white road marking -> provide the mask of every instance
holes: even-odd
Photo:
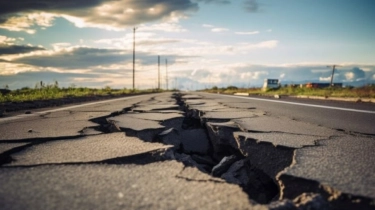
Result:
[[[0,123],[10,121],[17,119],[28,118],[26,117],[37,116],[43,114],[54,112],[62,111],[87,106],[98,104],[111,102],[123,100],[133,99],[139,97],[143,96],[145,95],[141,95],[139,96],[135,96],[119,98],[102,101],[92,102],[93,103],[88,103],[77,105],[70,106],[61,108],[54,109],[52,110],[48,110],[40,112],[36,112],[32,114],[23,114],[15,116],[3,118],[0,118]]]
[[[362,113],[375,114],[375,111],[363,110],[346,108],[336,107],[320,105],[308,104],[303,103],[291,102],[275,100],[258,98],[248,97],[235,96],[227,95],[221,95],[219,96],[228,97],[239,98],[243,99],[252,100],[264,101],[276,103],[281,103],[294,105],[303,106],[320,108],[337,110],[346,111],[357,112]]]

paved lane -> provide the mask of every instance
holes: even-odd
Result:
[[[228,103],[232,104],[239,103],[247,103],[251,106],[264,111],[273,116],[282,116],[299,121],[303,121],[330,128],[375,135],[375,104],[367,103],[340,102],[334,101],[329,101],[298,99],[273,99],[257,97],[248,97],[224,95],[201,93],[199,94],[209,98],[215,99],[225,104]]]

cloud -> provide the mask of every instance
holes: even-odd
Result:
[[[150,25],[142,24],[138,27],[138,31],[156,31],[173,32],[186,32],[187,30],[177,23],[179,23],[179,17],[172,17],[168,20],[164,20],[164,22]]]
[[[66,73],[62,73],[47,71],[39,71],[35,72],[23,72],[11,75],[2,75],[0,78],[0,84],[8,84],[11,89],[16,89],[24,87],[28,87],[33,88],[35,84],[41,81],[45,82],[47,84],[53,84],[56,80],[61,87],[67,87],[71,85],[71,84],[75,84],[79,87],[103,87],[108,84],[111,84],[111,81],[107,79],[105,80],[95,80],[98,78],[98,74]]]
[[[32,46],[22,45],[14,45],[0,44],[0,55],[21,54],[24,53],[34,52],[33,51],[45,50],[45,48]]]
[[[215,26],[208,24],[203,24],[202,27],[209,28],[213,28]]]
[[[252,13],[260,11],[259,10],[259,2],[258,4],[257,0],[245,0],[244,3],[244,9],[248,12],[252,12]]]
[[[365,79],[366,77],[365,71],[364,71],[361,69],[357,67],[356,67],[351,70],[345,73],[343,73],[345,76],[346,81],[360,81]]]
[[[210,30],[213,32],[220,32],[229,31],[229,29],[225,28],[214,28]]]
[[[12,38],[5,36],[0,35],[0,44],[5,44],[3,43],[7,44],[11,44],[15,42],[17,40],[14,38]]]
[[[131,50],[94,48],[73,46],[56,50],[49,50],[35,52],[15,57],[7,61],[2,64],[9,66],[4,68],[6,72],[0,69],[0,74],[13,74],[21,71],[17,70],[16,69],[15,65],[22,65],[26,66],[22,71],[33,71],[50,70],[54,71],[85,72],[95,69],[115,69],[114,66],[121,70],[125,68],[131,68],[133,59],[133,53]],[[157,64],[157,55],[145,52],[136,52],[136,65],[139,72],[143,69],[148,70],[152,67]],[[164,57],[168,58],[169,64],[172,66],[177,58],[184,58],[183,56],[179,56],[172,54],[164,54]]]
[[[225,4],[229,4],[232,2],[229,0],[195,0],[198,2],[210,3]]]
[[[243,51],[247,51],[255,49],[271,49],[276,48],[279,42],[278,40],[268,40],[270,41],[265,41],[258,43],[254,44],[250,43],[243,43],[239,48],[239,50]]]
[[[327,76],[329,77],[319,77],[319,81],[326,82],[330,82],[331,78],[331,76]]]
[[[153,53],[158,52],[158,54],[168,54],[172,51],[170,49],[172,44],[174,45],[185,41],[183,39],[179,39],[160,37],[153,33],[140,31],[136,35],[136,47],[137,53],[141,52],[146,53],[148,52]],[[96,40],[93,42],[101,47],[105,46],[106,47],[110,47],[118,49],[123,49],[131,51],[133,48],[133,33],[128,33],[123,37],[108,39],[104,39]]]
[[[241,79],[259,79],[260,77],[260,76],[264,75],[268,75],[268,72],[264,71],[256,71],[252,72],[249,72],[241,73],[240,76]]]
[[[0,27],[11,31],[24,31],[30,34],[34,34],[36,31],[35,29],[31,29],[31,27],[36,26],[47,27],[52,26],[55,15],[47,13],[31,13],[27,14],[16,14],[7,18],[4,19],[4,17],[0,15]],[[2,22],[1,20],[2,18],[3,20]]]
[[[120,63],[126,61],[130,61],[132,58],[130,52],[120,50],[112,49],[103,49],[83,47],[73,47],[71,48],[65,49],[58,51],[46,51],[46,52],[18,58],[12,60],[13,63],[20,63],[34,66],[43,67],[52,67],[64,69],[69,69],[86,68],[101,65],[107,65],[115,63]]]
[[[296,84],[303,84],[309,82],[330,82],[330,72],[320,71],[315,71],[320,69],[323,70],[327,69],[326,64],[305,64],[271,65],[257,65],[242,63],[237,64],[213,66],[200,69],[194,74],[192,76],[191,72],[181,73],[180,75],[200,83],[195,85],[203,88],[209,84],[221,87],[230,85],[234,85],[240,87],[258,87],[262,86],[263,80],[267,78],[278,78],[282,79],[282,84],[287,84],[291,83]],[[363,74],[364,71],[361,71],[361,65],[348,65],[337,71],[337,75],[335,77],[334,82],[341,82],[347,85],[361,85],[366,84],[362,81],[374,82],[375,65],[367,65],[366,68],[371,69]],[[197,77],[196,74],[201,71],[206,73],[201,76]],[[347,81],[345,75],[349,75],[352,81]]]
[[[25,0],[21,3],[14,1],[0,0],[0,27],[16,31],[25,31],[29,33],[35,33],[35,30],[29,28],[32,26],[42,26],[47,27],[52,24],[52,20],[56,17],[63,17],[72,22],[78,27],[97,27],[116,30],[122,30],[126,27],[138,25],[143,23],[161,20],[177,20],[186,16],[190,12],[198,11],[198,4],[188,0],[121,0],[93,0],[89,1],[83,0],[66,0],[62,1],[46,0],[36,2],[33,0]]]
[[[250,32],[235,32],[235,34],[242,35],[253,35],[261,33],[258,31],[252,31]]]

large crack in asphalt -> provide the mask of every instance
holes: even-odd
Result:
[[[250,199],[262,204],[268,204],[269,208],[280,209],[299,208],[326,209],[341,209],[359,207],[363,209],[373,208],[372,200],[361,196],[352,196],[341,193],[340,196],[335,196],[335,190],[321,190],[322,185],[311,184],[312,180],[298,181],[298,186],[288,180],[295,178],[282,175],[282,171],[292,165],[295,157],[295,152],[298,148],[319,146],[319,136],[315,135],[283,132],[279,131],[271,132],[245,130],[229,119],[212,118],[208,119],[204,117],[205,112],[191,107],[180,94],[175,94],[176,103],[184,113],[184,117],[160,121],[164,129],[145,130],[137,131],[130,129],[123,129],[127,134],[138,137],[149,142],[158,142],[174,146],[163,155],[168,159],[177,160],[187,166],[195,167],[201,171],[230,183],[239,185],[248,195]],[[292,146],[287,142],[283,142],[286,146],[259,140],[263,137],[252,138],[248,133],[254,135],[268,133],[283,135],[287,138],[305,138],[305,144]],[[297,194],[292,194],[293,189],[299,189]],[[193,105],[203,105],[198,102]]]
[[[162,158],[148,157],[148,161],[175,160],[181,162],[187,167],[194,167],[205,173],[212,175],[215,182],[219,178],[229,183],[239,185],[250,199],[262,204],[268,204],[269,209],[345,209],[358,208],[365,209],[374,207],[372,199],[340,193],[316,182],[282,174],[283,170],[293,165],[295,153],[298,148],[319,146],[319,140],[317,135],[302,134],[277,131],[268,132],[255,130],[254,131],[243,129],[239,123],[233,123],[232,119],[216,117],[208,118],[204,116],[205,112],[196,108],[204,103],[198,102],[188,105],[181,94],[173,94],[180,111],[184,112],[183,116],[159,121],[161,128],[138,130],[125,127],[119,127],[113,119],[107,118],[107,124],[115,126],[117,131],[122,131],[131,136],[135,136],[147,142],[158,142],[174,146],[161,154]],[[282,142],[286,145],[279,145],[275,142],[263,141],[261,134],[272,133],[285,136],[285,138],[305,138],[305,142],[300,145],[291,145],[287,142]],[[139,108],[136,104],[137,109],[132,110],[133,113],[143,113],[151,110]],[[176,110],[176,107],[164,107],[159,110]],[[177,175],[181,178],[191,181],[201,181],[193,179]],[[199,100],[200,98],[189,97],[190,100]],[[154,98],[147,103],[153,103]]]
[[[196,179],[177,174],[176,178],[197,182],[226,182],[239,185],[249,198],[261,204],[266,204],[271,209],[373,209],[375,205],[370,198],[342,193],[330,187],[315,181],[282,173],[294,164],[297,149],[305,147],[312,147],[319,146],[318,136],[314,135],[289,132],[253,130],[245,129],[238,121],[225,117],[221,118],[214,115],[210,118],[205,116],[205,112],[197,108],[204,103],[198,101],[202,98],[191,96],[185,99],[181,93],[176,93],[172,96],[176,103],[172,105],[159,105],[160,101],[156,101],[154,97],[143,103],[138,103],[129,108],[104,116],[90,119],[99,126],[86,127],[79,131],[80,135],[68,138],[73,140],[89,134],[92,130],[107,133],[123,132],[128,136],[136,137],[147,142],[156,142],[173,146],[169,148],[154,150],[136,154],[96,161],[51,163],[22,166],[22,164],[16,167],[33,167],[47,165],[106,164],[148,164],[160,161],[174,160],[185,164],[184,170],[190,167],[194,167],[203,172],[211,175],[213,179]],[[1,154],[0,159],[1,165],[13,162],[12,154],[16,153],[36,145],[52,141],[67,140],[67,136],[58,138],[34,139],[39,141],[23,140],[19,141],[27,144],[16,147]],[[263,140],[271,133],[275,134],[282,139],[304,138],[302,145],[293,145],[287,140],[281,143],[271,139]],[[160,118],[151,119],[146,113],[160,114]],[[146,129],[134,129],[131,124],[142,124]],[[172,113],[176,115],[173,117],[162,117]],[[257,117],[258,113],[251,115],[245,117]],[[145,104],[153,104],[153,108],[143,105]],[[187,103],[188,100],[197,100],[193,103]],[[14,143],[14,139],[9,141]],[[123,119],[115,117],[124,117]]]

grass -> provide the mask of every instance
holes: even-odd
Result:
[[[143,93],[160,92],[163,90],[154,90],[156,89],[148,90],[134,90],[123,88],[125,89],[111,89],[108,85],[104,88],[100,89],[87,88],[79,87],[78,88],[73,86],[68,88],[61,88],[56,85],[49,85],[45,86],[41,85],[37,86],[34,88],[30,88],[26,87],[21,89],[13,90],[6,94],[0,94],[0,103],[11,102],[20,102],[40,100],[44,100],[64,98],[79,97],[96,96],[121,95]]]
[[[321,88],[310,88],[302,87],[304,88],[288,86],[290,87],[282,87],[278,89],[271,89],[263,92],[261,88],[239,88],[232,86],[225,88],[221,88],[213,87],[212,89],[208,89],[202,90],[206,92],[217,93],[217,92],[225,94],[244,93],[248,93],[252,95],[276,95],[274,94],[283,95],[290,95],[294,96],[301,95],[310,96],[333,97],[356,98],[375,98],[375,84],[371,84],[373,85],[369,85],[361,87],[351,87],[339,88],[335,87]]]

